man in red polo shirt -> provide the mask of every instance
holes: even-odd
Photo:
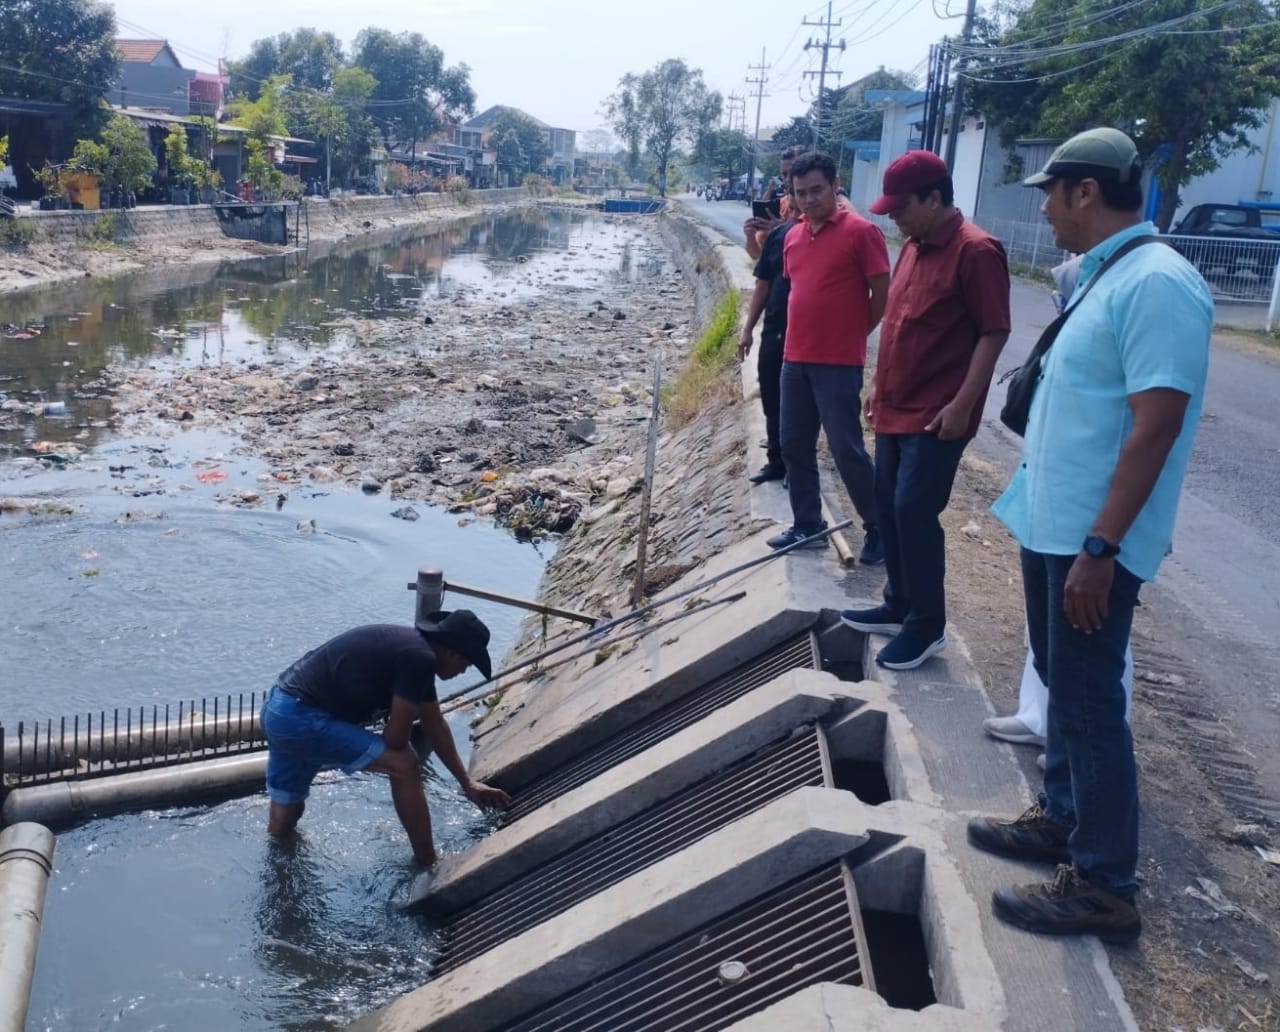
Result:
[[[794,525],[767,541],[772,548],[782,548],[811,537],[827,527],[821,516],[817,448],[818,429],[824,430],[832,456],[866,533],[860,560],[868,565],[882,561],[883,553],[877,528],[873,465],[865,447],[859,414],[867,338],[882,316],[888,291],[888,255],[883,235],[874,224],[837,203],[838,178],[832,158],[822,153],[804,153],[792,166],[792,191],[802,218],[787,233],[783,247],[783,273],[790,282],[780,390],[780,445],[786,470]],[[800,547],[825,547],[825,536]]]
[[[883,195],[871,207],[872,212],[890,215],[906,239],[892,276],[880,340],[876,372],[864,413],[876,432],[876,489],[888,578],[882,606],[842,612],[842,621],[856,629],[895,636],[876,656],[877,664],[892,669],[912,669],[945,648],[944,534],[938,518],[946,507],[963,449],[977,432],[994,367],[1010,329],[1009,276],[1005,250],[997,240],[964,219],[953,203],[953,184],[944,162],[929,151],[915,150],[895,159],[884,172]]]

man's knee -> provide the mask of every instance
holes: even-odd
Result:
[[[280,803],[272,801],[269,808],[268,833],[274,836],[282,836],[287,835],[293,831],[305,810],[305,802],[289,803]]]
[[[418,758],[417,754],[409,747],[398,749],[386,748],[380,756],[368,769],[386,773],[393,781],[410,779],[417,780],[420,776]]]

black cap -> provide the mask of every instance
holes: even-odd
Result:
[[[490,629],[470,610],[434,611],[415,622],[416,628],[431,640],[454,650],[479,670],[487,680],[492,676],[492,666],[487,648],[490,637]]]

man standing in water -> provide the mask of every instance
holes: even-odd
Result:
[[[420,721],[431,747],[458,782],[467,798],[480,807],[509,805],[508,793],[470,779],[437,701],[435,678],[450,679],[474,665],[486,678],[491,676],[488,627],[468,610],[430,613],[415,628],[382,623],[350,629],[304,655],[281,674],[264,703],[260,721],[269,747],[266,781],[270,803],[268,833],[279,838],[291,834],[302,816],[313,778],[323,769],[360,770],[388,774],[395,811],[410,840],[416,862],[430,866],[437,860],[418,758],[408,741],[414,720]],[[381,735],[369,730],[364,725],[385,717]]]

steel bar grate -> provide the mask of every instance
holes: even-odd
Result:
[[[677,732],[692,725],[711,712],[731,702],[782,674],[801,667],[818,668],[817,643],[810,632],[806,632],[757,657],[656,711],[616,736],[513,792],[514,802],[504,815],[504,822],[514,821]]]
[[[824,784],[825,779],[820,731],[812,729],[753,755],[676,794],[486,896],[482,901],[453,917],[447,927],[447,943],[436,970],[447,971],[567,909],[799,787]]]
[[[864,972],[864,945],[853,884],[844,862],[828,865],[727,914],[661,948],[501,1028],[498,1032],[575,1032],[604,1029],[610,1032],[716,1032],[807,986],[825,981],[872,987],[868,964]],[[732,979],[734,962],[745,967],[745,974]]]

